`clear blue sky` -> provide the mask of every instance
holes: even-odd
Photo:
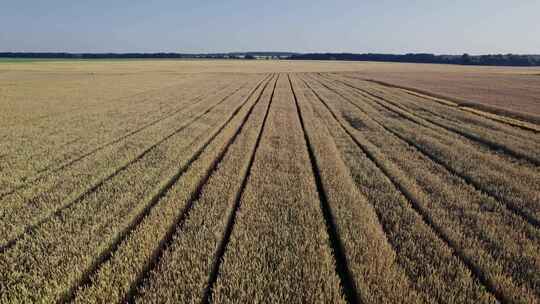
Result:
[[[540,53],[540,0],[476,0],[434,1],[422,0],[370,1],[354,0],[332,1],[304,0],[253,1],[241,0],[219,1],[140,0],[92,1],[56,0],[0,0],[0,51],[135,52],[171,51],[176,52],[215,52],[264,50],[268,51],[331,52],[383,52],[387,53],[428,52],[449,54],[472,53]]]

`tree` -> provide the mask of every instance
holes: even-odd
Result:
[[[471,58],[469,54],[465,53],[461,56],[461,60],[462,64],[468,65],[471,64]]]

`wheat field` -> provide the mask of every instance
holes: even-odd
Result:
[[[414,77],[392,83],[392,70],[389,64],[333,62],[128,60],[124,61],[55,61],[0,64],[0,303],[540,303],[540,125],[522,115],[514,115],[515,104],[501,111],[501,100],[496,100],[497,109],[456,102],[468,96],[466,91],[455,99],[447,97],[453,90],[416,86]],[[478,73],[503,75],[500,71],[476,68]],[[529,104],[536,98],[521,97]],[[504,84],[513,88],[514,79]]]

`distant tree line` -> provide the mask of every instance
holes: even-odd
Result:
[[[303,54],[283,52],[257,52],[211,53],[192,54],[174,53],[60,53],[52,52],[48,53],[38,52],[5,52],[0,54],[0,58],[8,58],[79,59],[152,59],[150,58],[163,59],[255,59],[259,57],[278,59],[307,60],[339,60],[362,61],[398,62],[421,63],[429,63],[473,65],[510,66],[540,66],[540,55],[525,55],[505,54],[483,55],[474,56],[466,54],[460,55],[438,55],[426,53],[394,54],[383,54],[369,53],[365,54],[343,53],[319,53]]]
[[[540,66],[540,55],[525,55],[505,54],[483,55],[474,56],[466,54],[460,55],[438,55],[426,53],[411,53],[402,55],[398,54],[378,54],[372,53],[364,54],[342,53],[314,53],[310,54],[299,54],[290,56],[290,59],[297,60],[338,60],[361,61],[399,62],[418,63],[460,64],[461,65],[480,65],[503,66]]]
[[[250,52],[242,53],[238,52],[232,53],[208,53],[194,54],[172,53],[69,53],[47,52],[4,52],[0,54],[0,58],[20,58],[51,59],[148,59],[152,58],[161,59],[195,59],[199,58],[208,59],[256,59],[256,56],[265,56],[273,58],[288,57],[295,53],[277,52]]]
[[[21,53],[9,52],[7,53],[0,53],[0,57],[7,58],[20,58],[53,59],[127,59],[166,58],[186,59],[193,58],[225,59],[238,59],[242,57],[237,55],[219,54],[192,54],[170,53],[41,53],[43,52],[35,53],[26,53],[28,52]]]

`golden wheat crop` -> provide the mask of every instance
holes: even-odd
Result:
[[[495,92],[506,92],[525,108],[535,98],[518,92],[526,77],[518,70],[339,62],[127,60],[19,63],[0,63],[0,265],[0,303],[492,303],[540,303],[540,126],[526,113],[516,113],[514,104],[501,111],[501,99],[485,93],[477,104],[463,103],[464,98],[477,96],[477,92],[462,92],[466,86],[455,75],[477,75],[478,93],[492,86],[488,79],[507,79]],[[537,92],[527,81],[524,92]],[[439,75],[431,81],[418,74]]]

